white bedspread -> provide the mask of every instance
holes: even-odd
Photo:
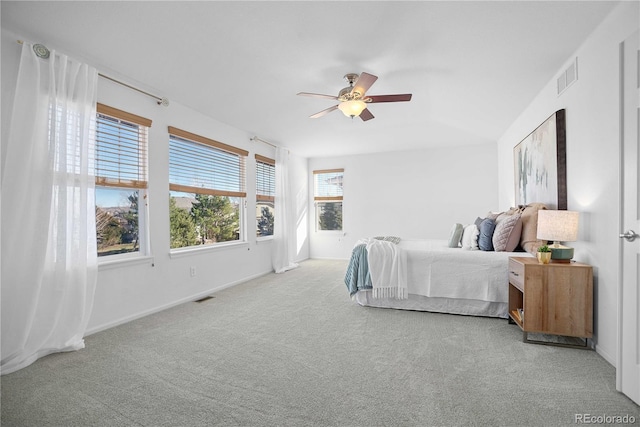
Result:
[[[460,248],[449,248],[445,240],[403,240],[398,245],[407,256],[407,280],[409,293],[428,297],[469,299],[494,302],[508,302],[508,256],[530,256],[526,253],[520,252],[491,252],[476,250],[467,250]]]
[[[405,299],[408,297],[407,274],[407,260],[405,251],[398,246],[397,244],[376,239],[365,239],[366,246],[368,257],[368,262],[374,298],[386,298]]]

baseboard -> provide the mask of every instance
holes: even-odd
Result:
[[[150,309],[101,325],[86,329],[84,337],[133,321],[185,303],[195,301],[209,295],[256,278],[272,273],[273,269],[265,272],[257,274],[204,291],[180,299],[154,308]]]
[[[607,352],[601,348],[601,346],[596,345],[595,348],[596,353],[597,353],[602,357],[615,368],[616,366],[616,361],[615,357],[613,357]]]

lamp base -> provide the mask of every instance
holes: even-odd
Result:
[[[559,245],[557,246],[550,246],[551,252],[551,262],[558,263],[558,262],[563,263],[570,263],[574,255],[574,249],[566,246]]]

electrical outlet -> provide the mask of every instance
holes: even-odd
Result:
[[[192,277],[196,277],[196,268],[197,267],[193,266],[191,267],[190,268],[190,276]]]

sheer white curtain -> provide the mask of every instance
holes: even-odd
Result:
[[[0,373],[6,374],[25,367],[41,357],[54,352],[76,350],[84,347],[83,337],[91,311],[97,275],[93,157],[97,82],[96,69],[51,51],[49,59],[37,58],[29,44],[25,43],[22,49],[18,77],[2,176],[1,271],[1,349]]]
[[[289,153],[286,148],[276,147],[275,180],[276,187],[275,204],[274,235],[274,247],[272,259],[272,265],[276,273],[282,273],[298,266],[294,261],[297,250],[296,246],[295,213],[295,199],[290,189],[289,176]]]

